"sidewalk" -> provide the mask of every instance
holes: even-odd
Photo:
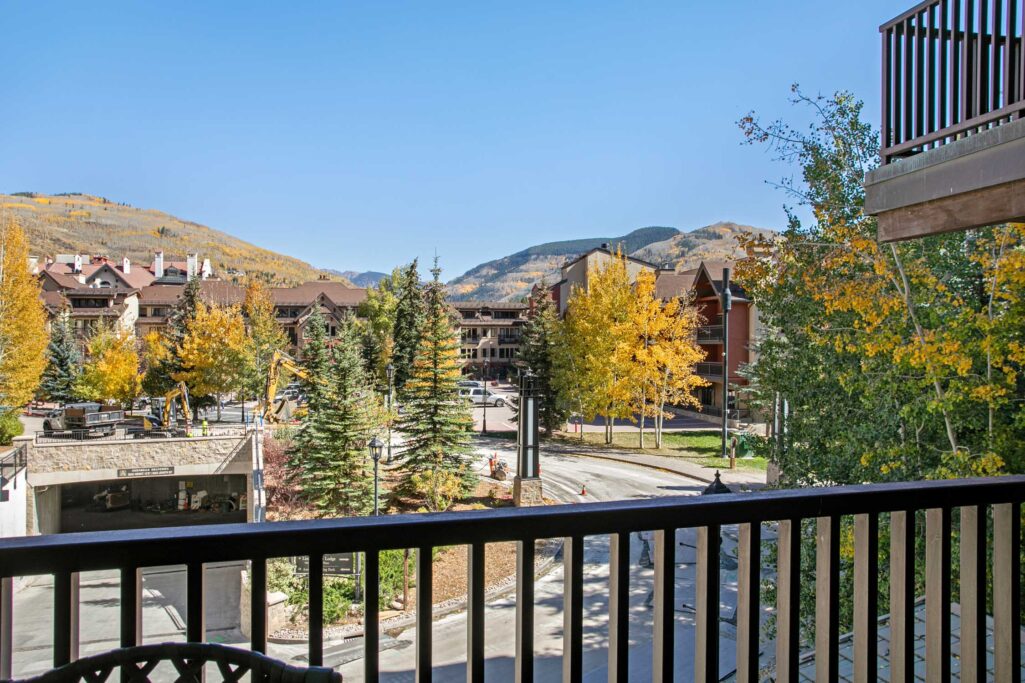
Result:
[[[542,454],[546,452],[616,461],[670,472],[708,483],[712,483],[716,470],[720,472],[721,481],[735,490],[746,489],[758,489],[766,486],[766,473],[762,471],[742,469],[730,470],[728,459],[724,459],[721,467],[706,467],[678,458],[637,453],[629,450],[602,447],[591,444],[574,445],[563,442],[546,441],[541,444]]]

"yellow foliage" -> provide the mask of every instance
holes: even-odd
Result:
[[[173,374],[174,381],[184,381],[195,396],[217,396],[240,388],[251,363],[247,333],[240,309],[236,306],[207,306],[201,302],[197,305],[195,317],[189,321],[185,336],[177,350],[184,371]]]
[[[48,342],[45,311],[40,299],[39,281],[28,270],[29,251],[25,235],[20,226],[12,217],[0,218],[0,405],[20,407],[32,399],[46,365],[45,351]]]
[[[68,215],[74,217],[88,217],[92,215],[89,211],[81,210],[71,210]]]
[[[76,392],[84,398],[95,401],[106,401],[127,404],[137,397],[140,391],[139,359],[134,336],[124,331],[116,331],[104,328],[100,330],[89,340],[84,367],[76,383]]]

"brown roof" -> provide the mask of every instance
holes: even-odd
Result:
[[[270,289],[271,298],[276,305],[311,305],[322,293],[335,304],[342,306],[355,306],[365,300],[367,290],[363,288],[355,288],[340,282],[332,281],[310,281],[294,287],[276,287]]]
[[[51,291],[45,291],[40,294],[45,307],[51,311],[56,312],[66,307],[67,305],[67,301],[61,292]]]
[[[185,285],[168,285],[156,284],[142,288],[139,294],[140,302],[149,305],[173,305],[181,295]]]
[[[205,280],[200,282],[201,297],[204,302],[225,305],[242,304],[245,296],[244,288],[234,283],[220,280]],[[154,284],[141,289],[140,294],[141,303],[148,305],[174,305],[180,297],[186,285],[174,284]]]
[[[661,299],[669,299],[675,297],[687,295],[691,290],[698,272],[697,268],[679,272],[671,272],[663,271],[658,274],[655,284],[655,291],[657,296]]]
[[[121,280],[123,284],[133,288],[140,288],[151,284],[154,279],[154,275],[144,268],[136,266],[130,268],[127,274],[122,271],[120,264],[112,262],[103,262],[99,263],[83,263],[81,274],[87,279],[92,277],[105,266],[110,268],[114,275]],[[72,264],[60,263],[50,263],[42,270],[64,286],[81,286],[73,272]],[[58,278],[70,278],[76,283],[73,285],[63,284]]]
[[[49,269],[44,269],[41,273],[54,281],[59,286],[65,289],[74,289],[83,285],[72,275]]]

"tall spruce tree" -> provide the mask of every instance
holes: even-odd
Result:
[[[418,262],[415,258],[402,272],[398,290],[398,300],[395,310],[395,319],[392,337],[394,341],[392,360],[395,370],[394,379],[396,388],[401,389],[413,374],[413,367],[421,341],[425,322],[426,306],[424,287],[421,282],[418,270]]]
[[[539,293],[534,302],[534,310],[529,320],[524,326],[520,357],[530,370],[536,377],[536,384],[541,397],[538,407],[540,425],[549,436],[556,429],[563,427],[568,417],[569,411],[557,392],[554,379],[557,348],[556,343],[557,328],[559,321],[555,303],[549,294],[547,284],[542,280]]]
[[[301,489],[306,500],[324,516],[353,516],[367,514],[373,507],[373,488],[372,465],[368,460],[366,445],[371,435],[374,396],[360,355],[358,335],[353,321],[348,318],[340,328],[337,344],[329,350],[316,341],[318,352],[322,347],[331,361],[319,384],[318,401],[311,405],[300,430],[301,438],[296,440],[296,447],[303,450],[294,454]]]
[[[41,386],[42,393],[50,400],[62,403],[72,402],[76,399],[75,384],[81,371],[82,361],[68,311],[63,311],[51,322],[50,339],[47,351],[47,365],[42,377]]]
[[[440,269],[436,266],[432,269],[433,279],[425,286],[426,315],[420,347],[404,390],[404,412],[399,421],[399,429],[406,439],[402,455],[410,475],[408,481],[413,491],[422,495],[431,509],[443,509],[454,496],[473,482],[470,461],[469,432],[472,426],[471,406],[459,396],[458,383],[460,376],[459,341],[446,299],[444,286],[440,279]]]
[[[142,390],[151,395],[165,394],[175,383],[173,376],[182,373],[185,369],[176,351],[184,341],[191,322],[195,317],[201,298],[200,279],[193,276],[185,285],[182,295],[171,310],[168,319],[168,326],[163,332],[162,342],[166,350],[160,357],[158,361],[147,368],[142,380]],[[193,401],[193,408],[198,408],[202,401]]]

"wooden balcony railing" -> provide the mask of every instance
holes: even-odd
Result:
[[[900,682],[914,678],[916,576],[924,576],[926,680],[950,680],[951,664],[952,514],[959,511],[960,680],[984,680],[991,643],[996,680],[1014,680],[1020,670],[1020,513],[1025,494],[1025,476],[858,486],[465,512],[56,535],[0,540],[0,587],[9,606],[12,576],[53,574],[53,665],[64,665],[78,652],[78,572],[120,569],[120,642],[124,647],[140,644],[140,569],[187,562],[187,641],[204,641],[204,563],[249,560],[252,586],[251,649],[266,653],[266,584],[268,559],[283,556],[309,556],[309,664],[321,665],[324,653],[322,613],[324,554],[365,552],[364,673],[367,682],[379,680],[380,615],[378,607],[379,551],[416,545],[417,605],[432,605],[432,549],[441,546],[468,545],[467,681],[483,681],[485,660],[485,543],[517,542],[515,681],[534,680],[534,557],[536,539],[564,538],[563,681],[582,681],[584,539],[609,534],[608,643],[609,680],[626,681],[631,650],[629,625],[630,533],[654,529],[654,582],[651,668],[653,681],[668,681],[685,669],[698,681],[720,681],[720,619],[722,527],[737,524],[737,603],[735,640],[737,681],[758,681],[764,645],[761,630],[763,578],[776,579],[774,681],[798,681],[800,622],[812,616],[801,611],[801,542],[815,546],[814,657],[821,680],[838,680],[841,612],[853,609],[853,665],[855,680],[874,680],[884,661]],[[684,598],[676,567],[677,530],[697,529],[693,657],[677,638],[675,610]],[[432,613],[424,608],[416,614],[415,680],[432,680]],[[842,604],[841,571],[842,518],[853,515],[853,604]],[[12,635],[19,618],[6,608],[0,621],[0,679],[11,676]],[[889,626],[879,626],[880,573],[889,574]],[[882,516],[888,525],[889,567],[880,567]],[[775,567],[763,565],[763,540],[777,545]],[[924,550],[924,574],[916,563],[916,545]],[[882,630],[890,642],[886,652],[876,648]],[[994,600],[987,611],[987,589],[991,582]]]
[[[1022,38],[1025,21],[1025,2],[1018,0],[927,0],[880,27],[882,38],[881,155],[883,165],[896,158],[914,154],[1023,116],[1025,112],[1025,51]]]

